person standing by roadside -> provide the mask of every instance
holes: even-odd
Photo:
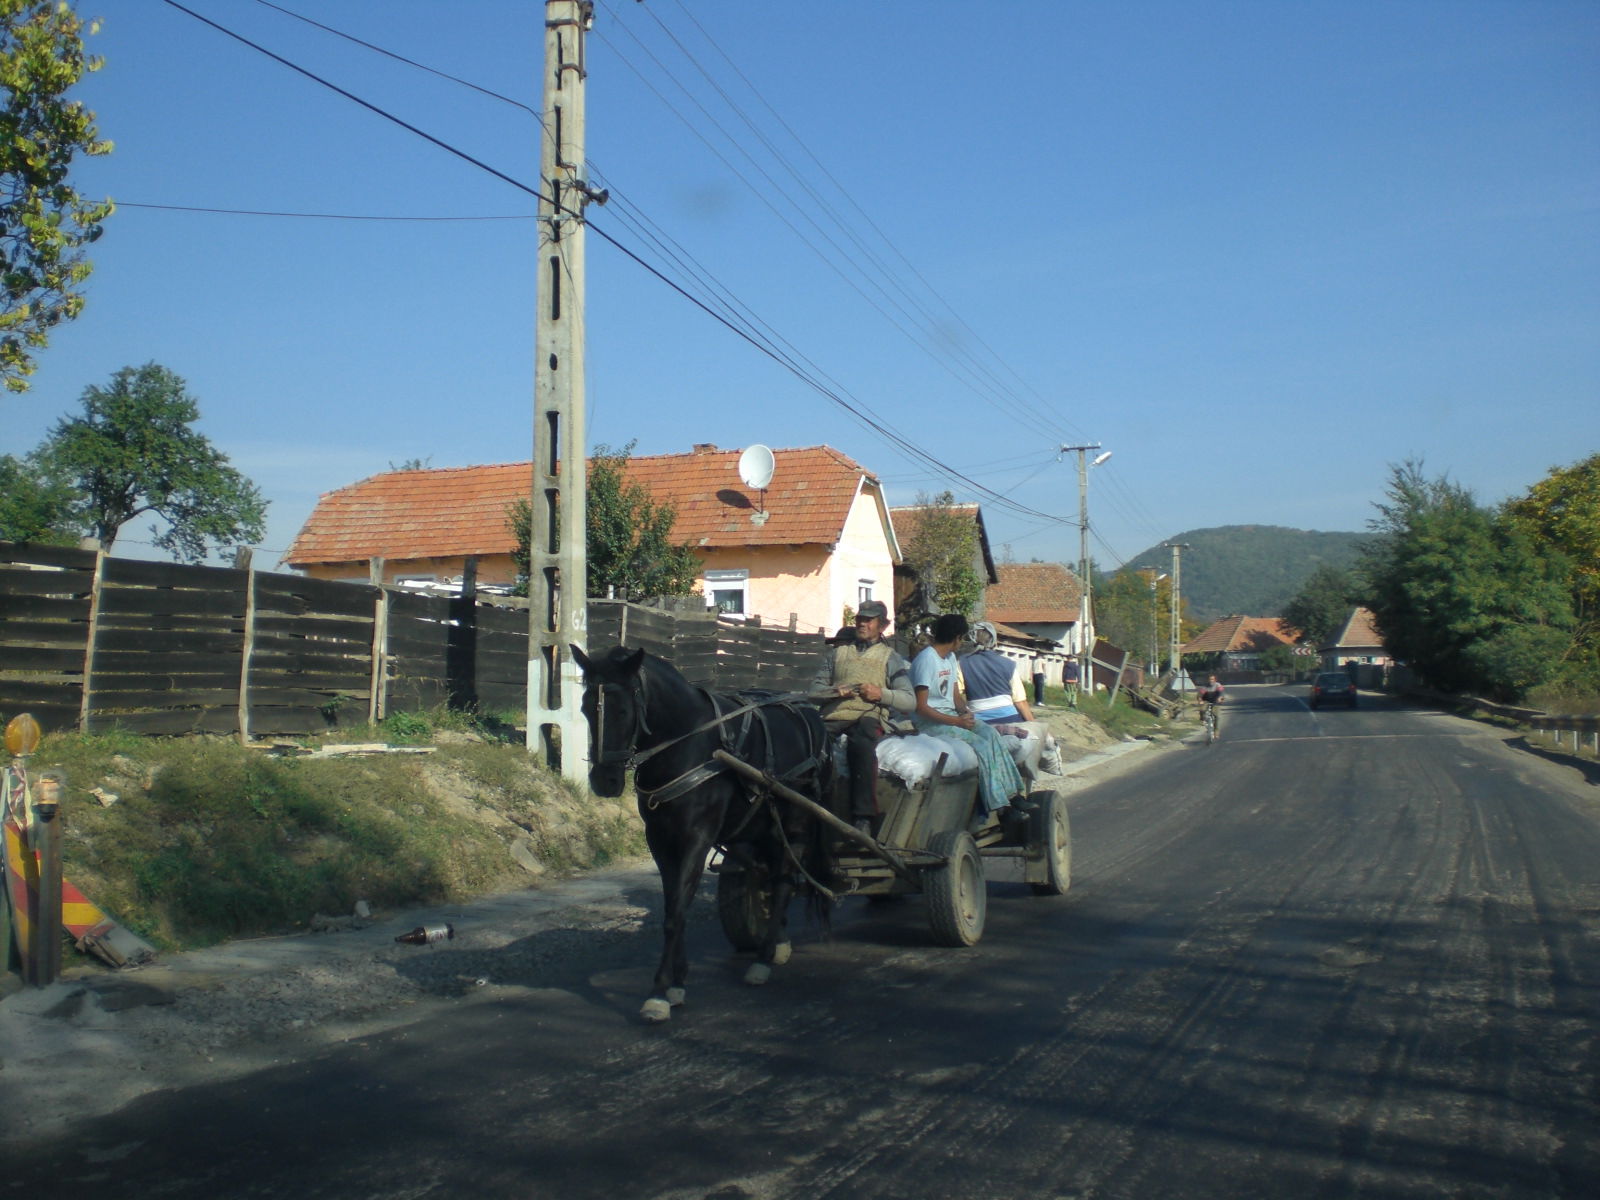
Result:
[[[1068,705],[1075,710],[1078,706],[1078,699],[1080,679],[1080,669],[1076,656],[1068,655],[1063,668],[1062,679]]]
[[[1044,701],[1044,692],[1046,680],[1046,662],[1043,650],[1039,650],[1034,653],[1031,665],[1032,674],[1033,700],[1033,705],[1042,705]]]

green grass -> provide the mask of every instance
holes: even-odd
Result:
[[[239,936],[304,929],[316,914],[349,914],[360,899],[379,911],[463,899],[531,882],[510,856],[511,841],[527,837],[538,860],[552,873],[598,865],[644,851],[639,821],[626,802],[598,799],[549,773],[519,745],[479,740],[443,744],[432,754],[313,759],[273,757],[222,738],[150,739],[117,734],[105,736],[48,735],[29,763],[31,773],[60,768],[69,778],[63,809],[65,872],[85,894],[133,930],[164,949],[192,948]],[[397,742],[422,738],[419,728],[402,724],[359,740]],[[119,796],[106,808],[90,792],[96,787]]]
[[[1546,685],[1530,691],[1526,700],[1526,705],[1554,715],[1586,715],[1600,713],[1600,695],[1586,689],[1562,685]]]

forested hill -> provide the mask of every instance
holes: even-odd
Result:
[[[1318,565],[1348,566],[1356,560],[1359,545],[1369,535],[1350,532],[1323,532],[1262,525],[1240,525],[1191,530],[1176,535],[1168,540],[1189,545],[1182,553],[1181,593],[1193,618],[1206,623],[1228,614],[1276,616]],[[1164,572],[1171,571],[1172,551],[1154,546],[1129,560],[1129,569],[1152,567]]]

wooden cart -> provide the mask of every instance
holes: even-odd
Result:
[[[880,772],[878,794],[882,816],[876,837],[858,831],[825,808],[721,750],[716,757],[788,802],[801,804],[839,834],[841,841],[832,880],[822,882],[836,895],[884,896],[921,893],[927,897],[928,919],[936,941],[945,946],[970,946],[980,941],[986,920],[987,892],[983,862],[984,858],[1021,858],[1025,880],[1036,895],[1063,895],[1070,885],[1071,847],[1068,813],[1064,798],[1051,789],[1034,790],[1027,798],[1027,826],[1009,834],[993,816],[973,833],[971,826],[978,807],[978,775],[976,769],[945,777],[943,755],[925,782],[909,787],[891,774]],[[723,930],[736,950],[756,949],[766,929],[768,887],[746,866],[728,859],[718,869],[717,900]]]

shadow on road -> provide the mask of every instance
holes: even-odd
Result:
[[[1507,745],[1539,757],[1549,762],[1576,770],[1591,785],[1600,787],[1600,763],[1584,759],[1565,752],[1557,751],[1539,745],[1530,741],[1525,734],[1507,741]]]

